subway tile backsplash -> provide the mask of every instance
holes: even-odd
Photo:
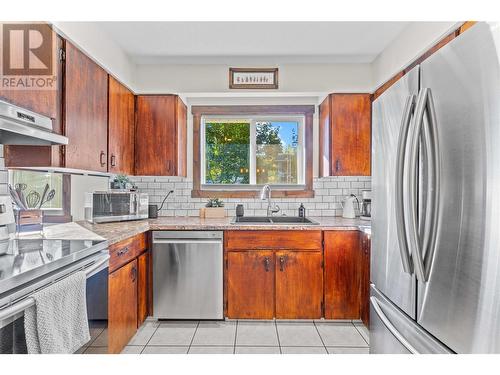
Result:
[[[300,203],[305,204],[307,216],[342,216],[341,201],[349,194],[356,194],[360,200],[362,190],[371,189],[371,178],[363,176],[335,177],[315,178],[313,184],[315,192],[315,198],[275,198],[271,199],[281,208],[280,214],[285,214],[289,216],[297,216]],[[158,216],[199,216],[199,208],[203,207],[208,199],[202,198],[191,198],[192,182],[186,178],[176,177],[144,176],[130,176],[131,180],[141,192],[149,193],[150,203],[160,205],[167,192],[174,189],[173,194],[168,198]],[[235,208],[237,204],[243,204],[246,216],[254,216],[266,215],[267,203],[257,198],[225,198],[224,200],[227,216],[235,216]]]

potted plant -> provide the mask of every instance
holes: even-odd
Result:
[[[111,183],[111,189],[125,189],[127,188],[127,184],[131,184],[130,180],[129,179],[126,175],[121,174],[117,174],[119,175],[116,175]]]
[[[225,214],[224,203],[221,199],[217,198],[209,198],[207,203],[206,203],[205,207],[200,209],[200,217],[209,218],[221,218],[225,217]]]

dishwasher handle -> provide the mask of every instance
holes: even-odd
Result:
[[[194,243],[199,244],[222,244],[222,240],[218,239],[219,240],[199,239],[154,239],[152,244],[190,244]]]

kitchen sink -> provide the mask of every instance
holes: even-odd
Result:
[[[234,217],[230,224],[249,224],[247,225],[255,224],[284,225],[296,224],[307,225],[318,225],[317,222],[308,218],[288,216],[278,216],[274,217],[260,216],[245,216],[241,217]]]

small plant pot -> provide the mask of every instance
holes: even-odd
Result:
[[[225,216],[225,211],[224,207],[202,207],[204,208],[200,208],[200,217],[205,218],[224,218]]]

